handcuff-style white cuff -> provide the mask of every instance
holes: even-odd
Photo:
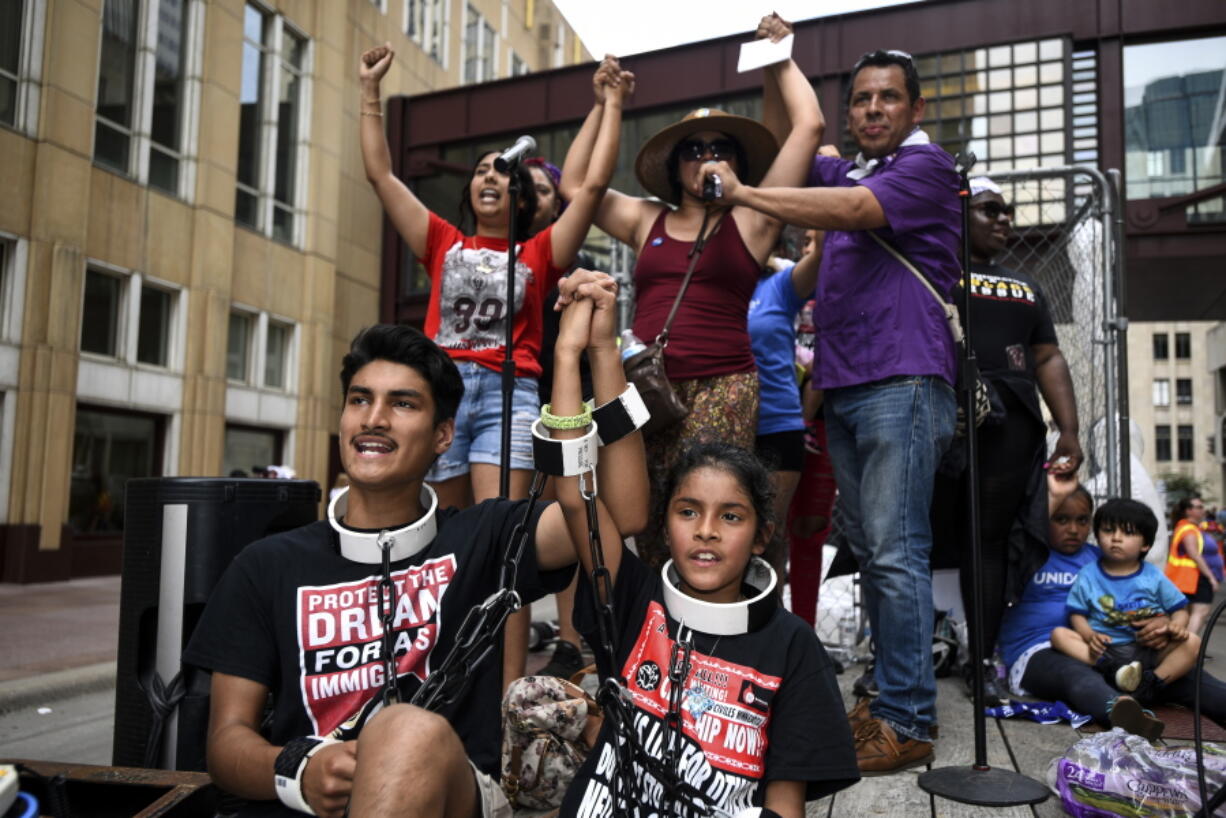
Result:
[[[579,476],[595,470],[598,459],[597,425],[594,421],[583,437],[567,439],[555,439],[549,436],[549,432],[538,418],[532,425],[534,465],[537,470],[549,475],[565,477]]]
[[[664,604],[670,616],[695,631],[714,636],[745,634],[763,627],[779,605],[775,592],[777,577],[772,567],[760,557],[753,557],[746,568],[743,584],[757,592],[753,597],[733,603],[712,603],[686,595],[680,588],[680,575],[672,560],[667,561],[662,569]]]
[[[349,487],[344,488],[329,504],[328,519],[331,526],[338,533],[341,555],[351,561],[368,564],[381,564],[382,552],[379,542],[380,535],[393,540],[390,557],[392,562],[410,557],[427,547],[435,538],[437,531],[436,515],[438,504],[437,496],[429,485],[423,483],[420,501],[426,511],[419,519],[403,527],[385,532],[359,531],[346,527],[338,521],[346,515]]]
[[[622,394],[592,411],[592,417],[599,429],[598,438],[601,446],[610,444],[643,427],[650,418],[650,413],[642,399],[634,383],[629,383]]]
[[[337,739],[311,736],[292,739],[285,745],[275,760],[274,771],[275,790],[278,798],[283,804],[291,809],[311,815],[317,815],[305,798],[302,783],[303,775],[309,759],[323,748],[331,744],[339,743]]]

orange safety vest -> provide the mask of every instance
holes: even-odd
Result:
[[[1172,538],[1164,574],[1185,594],[1195,593],[1200,575],[1199,569],[1195,561],[1189,557],[1183,555],[1183,550],[1180,544],[1187,533],[1192,532],[1196,534],[1198,554],[1203,553],[1204,545],[1203,534],[1196,524],[1185,519],[1180,521]]]

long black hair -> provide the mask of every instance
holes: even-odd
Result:
[[[681,144],[689,139],[688,135],[679,139],[672,148],[666,161],[666,173],[676,202],[680,204],[682,197],[682,187],[679,174],[679,167],[680,163],[679,154]],[[716,131],[735,145],[736,172],[743,179],[749,172],[748,156],[739,140],[721,131]]]
[[[537,206],[537,198],[531,175],[524,163],[520,162],[513,169],[519,188],[519,212],[516,218],[516,235],[519,240],[527,239],[531,234],[531,229]],[[472,204],[471,184],[477,169],[487,157],[499,153],[496,151],[486,151],[479,155],[461,190],[459,209],[459,228],[468,235],[475,233],[477,224],[476,217]]]

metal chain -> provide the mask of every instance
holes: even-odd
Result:
[[[394,650],[395,635],[393,631],[396,602],[396,590],[391,575],[391,550],[394,545],[394,538],[389,535],[387,530],[383,530],[379,534],[376,542],[381,551],[382,575],[377,587],[378,609],[382,628],[381,647],[385,677],[382,695],[382,703],[385,707],[398,703],[400,699],[397,681],[396,658]]]
[[[530,489],[523,516],[512,531],[500,572],[500,587],[481,604],[470,609],[461,624],[452,647],[443,661],[426,679],[411,699],[412,704],[435,712],[459,699],[473,678],[478,667],[492,651],[501,635],[507,617],[523,605],[520,596],[514,589],[527,538],[527,528],[544,487],[545,475],[537,471]]]

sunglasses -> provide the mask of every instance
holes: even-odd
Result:
[[[712,159],[718,161],[730,159],[735,157],[737,145],[732,139],[721,138],[708,142],[697,139],[686,140],[680,143],[677,148],[678,158],[684,161],[699,161],[709,153]]]
[[[987,202],[973,205],[973,207],[981,212],[990,220],[998,220],[1000,216],[1004,215],[1012,219],[1015,213],[1015,208],[1013,204],[1005,205],[995,202]]]
[[[855,63],[852,69],[853,75],[859,71],[868,61],[879,59],[882,54],[896,58],[912,65],[914,64],[914,58],[910,53],[900,50],[891,49],[864,53],[859,60]]]

